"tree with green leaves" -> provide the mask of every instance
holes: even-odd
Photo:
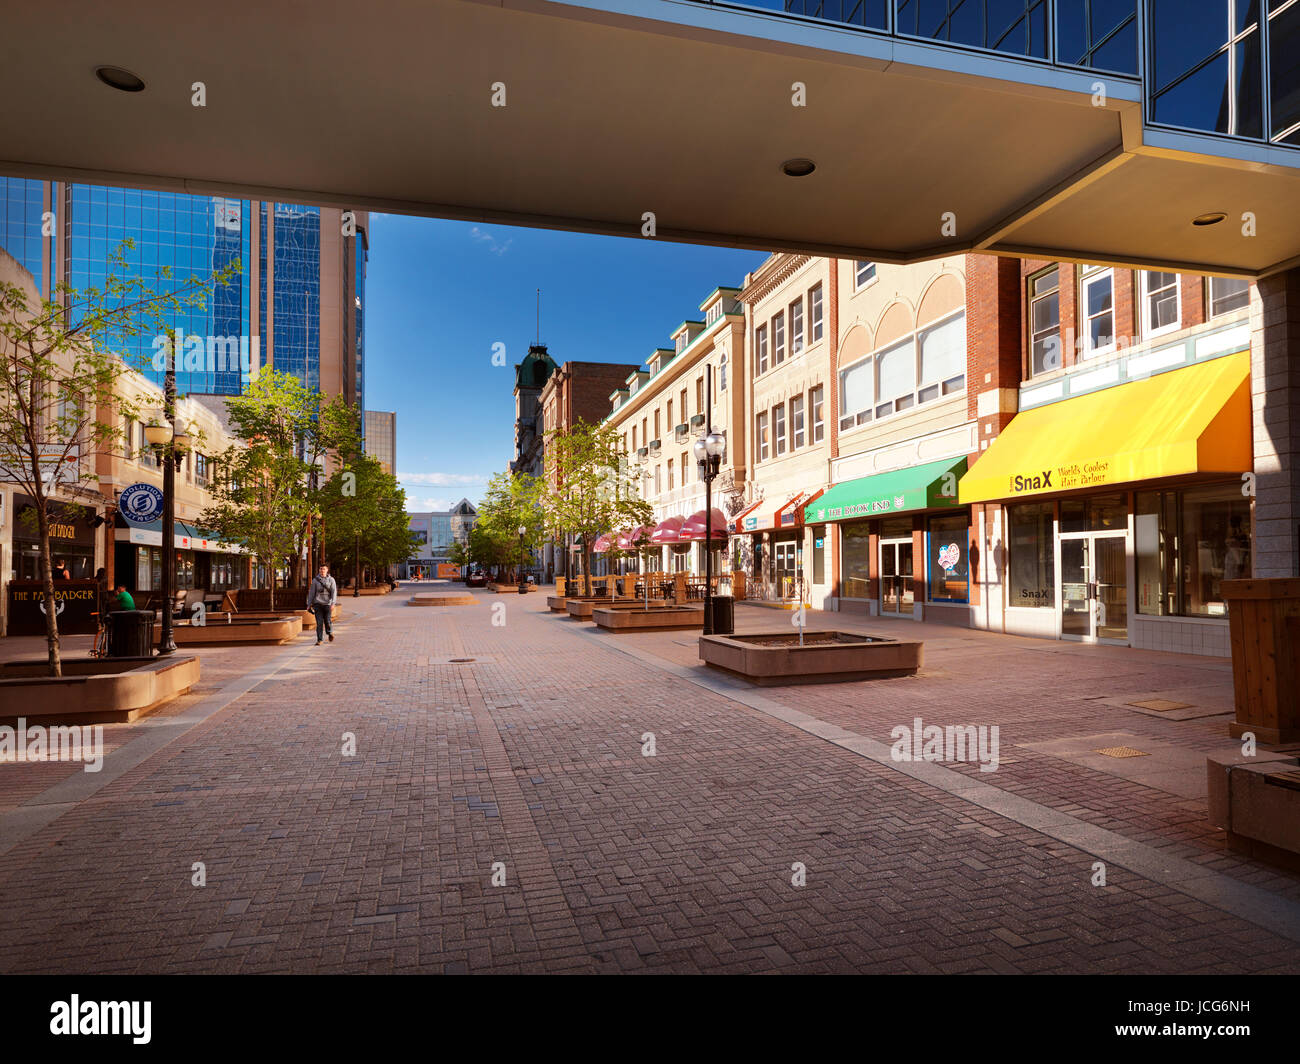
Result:
[[[545,445],[546,479],[541,499],[546,527],[561,539],[567,532],[579,540],[585,594],[591,595],[591,549],[598,535],[646,524],[651,520],[653,509],[640,495],[640,478],[630,470],[620,436],[612,427],[590,424],[580,420],[568,429],[548,432]]]
[[[528,560],[540,545],[545,534],[545,514],[542,508],[543,485],[540,480],[525,473],[497,473],[489,480],[485,494],[477,508],[478,516],[474,531],[480,532],[477,542],[481,551],[492,555],[495,565],[518,572],[520,560],[520,527],[525,529],[523,540],[524,562]]]
[[[167,267],[159,271],[160,292],[132,273],[126,256],[135,244],[126,239],[109,256],[104,284],[77,289],[61,281],[49,299],[33,297],[21,286],[0,281],[0,479],[12,481],[33,501],[25,519],[33,524],[39,543],[50,676],[61,676],[61,650],[50,547],[50,528],[53,497],[58,491],[89,496],[88,485],[97,482],[95,458],[119,445],[123,419],[140,419],[143,396],[131,394],[129,370],[146,368],[115,352],[124,338],[152,334],[169,339],[173,316],[184,308],[204,306],[208,287],[226,282],[239,269],[237,262],[206,277],[175,281]]]
[[[338,467],[322,487],[318,503],[327,531],[328,553],[336,574],[357,573],[358,566],[370,566],[377,570],[409,557],[417,545],[406,516],[406,496],[393,475],[384,471],[378,460],[358,450],[338,454]]]
[[[217,458],[219,472],[212,487],[216,502],[204,512],[202,520],[225,540],[244,543],[264,564],[270,576],[270,605],[275,609],[276,569],[287,562],[291,584],[296,584],[311,519],[320,512],[325,497],[322,472],[327,454],[357,451],[357,413],[340,397],[325,398],[293,376],[265,366],[251,381],[243,394],[226,399],[229,428],[238,441]]]

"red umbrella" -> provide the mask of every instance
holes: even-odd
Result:
[[[620,532],[617,539],[619,549],[627,551],[638,549],[640,541],[643,535],[648,539],[654,530],[654,526],[646,526],[642,525],[635,528],[629,532]]]
[[[610,534],[603,534],[595,540],[592,549],[592,553],[605,553],[611,548],[612,538]]]
[[[680,531],[684,519],[680,517],[670,517],[656,526],[650,536],[650,542],[655,545],[664,544],[673,544],[680,541]]]
[[[680,541],[701,541],[707,538],[713,540],[726,539],[728,534],[726,517],[719,509],[713,508],[711,512],[711,530],[706,530],[706,520],[704,510],[699,511],[686,520],[680,531],[679,537]]]

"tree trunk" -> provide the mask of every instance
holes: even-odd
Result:
[[[49,523],[46,503],[42,500],[38,500],[37,510],[41,557],[42,575],[44,587],[49,676],[61,678],[61,645],[57,621],[57,608],[50,551]]]
[[[269,609],[273,612],[275,608],[276,573],[274,564],[272,563],[267,565],[269,581]]]
[[[583,537],[582,544],[582,567],[583,571],[585,595],[589,597],[592,595],[591,558],[586,538],[587,537]]]

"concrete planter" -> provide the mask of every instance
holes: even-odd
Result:
[[[506,583],[500,584],[489,583],[486,589],[490,592],[502,594],[518,594],[518,584],[510,584]],[[539,591],[539,586],[534,584],[528,584],[526,593],[535,593]]]
[[[414,594],[407,601],[408,606],[438,607],[474,605],[478,601],[475,597],[467,592],[438,593],[427,592]]]
[[[619,610],[634,609],[643,609],[643,604],[640,600],[630,599],[611,600],[607,598],[568,598],[566,607],[570,617],[581,620],[592,620],[594,610],[601,609]]]
[[[309,609],[295,610],[286,609],[273,611],[263,610],[230,613],[224,612],[214,612],[207,614],[207,625],[212,626],[237,622],[244,620],[270,620],[295,615],[300,618],[304,630],[315,625],[315,615]],[[331,621],[337,621],[342,615],[342,608],[336,604],[331,611]]]
[[[187,623],[179,623],[173,626],[173,640],[178,647],[186,646],[254,644],[275,645],[291,643],[300,635],[304,627],[301,616],[297,612],[285,615],[271,615],[260,618],[235,614],[230,622],[193,626]],[[161,639],[161,628],[155,625],[155,639]]]
[[[193,656],[170,655],[162,658],[72,659],[63,661],[64,676],[52,679],[45,674],[47,666],[45,659],[10,662],[0,667],[0,705],[19,711],[0,715],[0,721],[11,723],[21,716],[31,723],[127,723],[188,692],[200,677],[200,660]]]
[[[616,632],[659,630],[699,629],[703,627],[703,606],[651,606],[648,611],[641,604],[629,603],[627,607],[597,607],[592,611],[591,618],[601,629]]]
[[[762,686],[850,681],[915,674],[923,663],[923,642],[896,640],[838,632],[805,632],[805,643],[800,647],[797,634],[709,635],[700,638],[700,657],[706,664],[744,677]]]
[[[1300,872],[1300,762],[1293,756],[1259,750],[1250,758],[1235,749],[1230,752],[1207,758],[1207,796],[1210,823],[1227,831],[1228,849]]]

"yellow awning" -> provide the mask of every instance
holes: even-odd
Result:
[[[1018,498],[1202,472],[1241,473],[1253,469],[1250,393],[1250,352],[1243,352],[1019,413],[958,483],[961,504]]]

